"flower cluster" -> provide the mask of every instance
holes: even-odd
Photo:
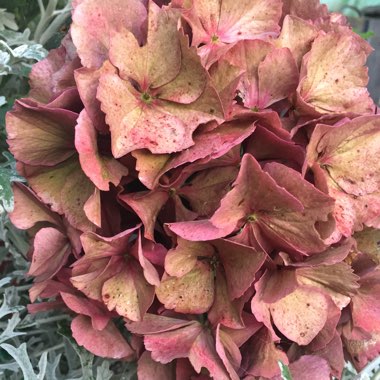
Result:
[[[318,0],[174,0],[170,2],[147,0],[75,0],[71,29],[61,46],[32,68],[30,97],[18,100],[7,116],[8,144],[28,185],[14,184],[15,206],[10,218],[17,227],[28,230],[32,239],[30,275],[36,279],[30,293],[30,312],[60,308],[73,312],[72,333],[77,343],[98,356],[138,361],[138,379],[280,379],[279,361],[289,366],[294,379],[340,377],[346,357],[359,369],[380,352],[380,231],[380,118],[366,88],[368,78],[365,63],[372,48],[349,28],[343,15],[330,14]]]

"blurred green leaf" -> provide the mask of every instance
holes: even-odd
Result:
[[[282,379],[285,380],[293,380],[289,369],[285,364],[280,361],[279,360],[278,364],[280,368],[281,374]]]

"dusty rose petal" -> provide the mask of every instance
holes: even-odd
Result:
[[[144,342],[146,349],[152,352],[152,359],[164,364],[171,362],[174,358],[188,357],[189,353],[194,342],[202,330],[202,326],[197,322],[193,321],[192,323],[185,327],[156,334],[145,333]]]
[[[82,231],[93,230],[95,226],[88,219],[83,209],[84,205],[94,191],[94,186],[81,169],[78,158],[74,157],[51,168],[47,167],[40,167],[24,166],[25,174],[31,187],[41,199],[45,203],[51,205],[52,210],[66,216],[71,225]]]
[[[356,233],[353,236],[357,244],[357,247],[360,253],[361,252],[369,255],[376,264],[380,264],[380,257],[378,245],[378,241],[380,241],[380,230],[371,228],[364,228],[363,230]]]
[[[234,300],[232,301],[228,290],[224,272],[222,270],[218,269],[216,273],[216,277],[215,282],[216,283],[214,301],[210,309],[207,314],[208,319],[213,326],[220,324],[231,328],[240,329],[245,327],[241,316],[242,312],[243,304],[240,300]]]
[[[259,252],[249,247],[235,243],[228,240],[220,239],[213,242],[213,244],[217,249],[226,274],[228,288],[231,299],[234,299],[242,296],[248,288],[253,283],[256,273],[264,263],[266,256],[263,252]]]
[[[250,40],[260,38],[262,39],[278,35],[279,29],[278,23],[281,13],[281,3],[275,0],[267,1],[256,0],[251,2],[247,0],[237,3],[231,0],[222,0],[210,2],[203,0],[192,1],[189,5],[189,10],[184,11],[183,16],[192,28],[193,38],[192,46],[205,45],[200,48],[204,64],[208,66],[220,58],[218,50],[225,51],[225,44],[235,43],[240,40]]]
[[[98,97],[102,104],[102,109],[106,114],[106,121],[110,126],[112,142],[112,150],[114,157],[118,158],[134,150],[144,148],[148,149],[153,153],[170,153],[181,150],[192,145],[193,141],[191,137],[193,131],[198,125],[194,125],[189,129],[185,122],[179,117],[168,112],[160,106],[163,103],[158,100],[151,104],[146,104],[139,100],[140,95],[136,91],[132,90],[131,85],[124,81],[114,74],[103,74],[100,79],[100,85],[98,91]]]
[[[112,34],[110,40],[110,60],[120,71],[120,76],[125,80],[130,78],[144,86],[143,91],[150,87],[156,88],[165,85],[174,79],[179,73],[181,66],[181,49],[179,35],[177,29],[178,13],[171,9],[161,9],[150,0],[149,4],[148,25],[147,40],[144,46],[140,47],[139,42],[133,34],[127,29]]]
[[[342,262],[348,256],[352,249],[354,243],[353,239],[349,238],[340,241],[338,245],[333,245],[328,248],[323,252],[317,254],[306,258],[303,262],[290,262],[287,254],[279,253],[284,260],[285,265],[289,265],[295,267],[313,267],[321,265],[329,265],[338,264]]]
[[[77,343],[82,346],[95,355],[107,358],[117,359],[126,358],[130,358],[134,356],[134,352],[125,339],[111,321],[108,323],[107,327],[100,331],[96,330],[92,327],[90,318],[82,315],[79,315],[72,321],[71,326],[73,336]]]
[[[169,170],[176,168],[187,163],[191,163],[201,159],[205,164],[211,160],[215,160],[225,154],[239,144],[255,130],[255,125],[250,121],[238,121],[232,121],[224,123],[217,128],[207,132],[194,136],[194,145],[187,149],[170,157],[169,155],[161,155],[151,154],[145,151],[135,151],[133,154],[137,160],[136,168],[139,172],[139,179],[149,188],[155,188],[160,177]]]
[[[296,144],[292,141],[284,140],[271,131],[257,124],[255,131],[249,139],[246,148],[246,152],[249,153],[259,161],[275,161],[286,165],[295,169],[301,169],[305,159],[305,150],[301,146]]]
[[[198,99],[204,91],[208,81],[208,74],[200,64],[198,55],[195,48],[189,48],[189,42],[187,36],[180,35],[181,51],[181,68],[177,76],[170,82],[160,88],[160,99],[186,104],[190,104]]]
[[[320,114],[331,113],[344,113],[348,112],[367,113],[373,113],[374,105],[366,87],[368,82],[368,77],[367,70],[364,65],[368,56],[356,39],[349,33],[333,33],[321,34],[316,38],[310,51],[304,58],[301,69],[301,80],[297,90],[299,95],[300,107],[304,107],[306,112],[316,112]]]
[[[224,113],[227,117],[232,112],[231,108],[235,97],[237,88],[240,80],[243,73],[242,69],[231,64],[225,60],[221,60],[214,64],[209,70],[212,82],[220,97],[223,107]]]
[[[310,50],[312,42],[317,35],[317,31],[316,27],[304,20],[295,16],[287,15],[284,20],[283,23],[280,36],[273,43],[278,47],[284,47],[289,48],[293,56],[296,61],[298,67],[300,67],[303,56]]]
[[[219,324],[216,331],[216,350],[219,356],[222,360],[232,380],[239,380],[240,378],[237,373],[237,372],[240,367],[242,358],[238,347],[227,333],[220,328]]]
[[[372,227],[380,227],[380,206],[378,201],[380,178],[374,170],[378,164],[376,158],[379,153],[380,125],[380,118],[376,116],[362,116],[342,124],[339,128],[331,127],[327,125],[318,125],[311,138],[307,154],[307,160],[309,165],[313,170],[318,181],[318,186],[325,186],[332,197],[336,199],[336,206],[334,212],[338,229],[343,235],[350,236],[354,230],[362,230],[363,224]]]
[[[230,380],[231,378],[228,373],[222,361],[219,357],[216,351],[215,346],[215,341],[208,331],[203,330],[196,339],[189,354],[189,359],[194,368],[197,373],[200,373],[202,368],[203,367],[207,368],[210,373],[210,376],[215,379],[226,380]]]
[[[102,215],[101,214],[101,205],[100,192],[98,188],[95,188],[93,193],[88,199],[84,205],[83,208],[86,215],[89,220],[98,227],[101,228]]]
[[[105,259],[101,260],[97,260],[88,268],[86,268],[85,273],[78,271],[77,264],[73,270],[73,275],[70,280],[74,287],[79,290],[83,293],[89,298],[103,303],[102,294],[102,287],[105,281],[106,281],[116,274],[117,274],[120,268],[120,258],[115,257],[110,260]]]
[[[119,199],[123,202],[130,206],[137,215],[141,220],[144,226],[144,235],[147,239],[154,240],[154,233],[157,216],[161,209],[169,198],[168,192],[160,190],[155,191],[126,194],[119,195]]]
[[[197,213],[197,215],[205,217],[210,216],[214,213],[219,206],[221,200],[230,188],[230,186],[236,178],[238,172],[238,168],[231,166],[225,166],[227,167],[215,168],[202,171],[198,174],[188,183],[179,190],[179,194],[184,197],[190,203],[191,209]]]
[[[143,274],[141,267],[134,261],[130,260],[129,262],[125,263],[120,272],[109,279],[105,282],[102,288],[102,293],[103,301],[110,311],[114,310],[120,315],[134,321],[137,321],[141,320],[153,301],[154,295],[154,287],[147,283]]]
[[[54,97],[66,89],[75,86],[74,75],[74,70],[81,66],[77,54],[69,33],[62,41],[61,46],[56,49],[50,50],[48,56],[44,59],[34,64],[29,77],[29,81],[31,89],[29,96],[40,102],[47,103]]]
[[[128,175],[128,169],[112,157],[108,157],[100,154],[98,149],[97,140],[97,133],[91,120],[84,109],[79,116],[75,130],[75,146],[79,154],[79,158],[82,168],[85,173],[97,187],[99,189],[105,191],[109,190],[110,182],[116,186],[118,185],[122,177]]]
[[[328,351],[328,347],[327,347],[337,334],[339,338],[339,333],[337,333],[337,326],[339,321],[341,317],[341,312],[339,308],[331,301],[329,303],[329,307],[327,320],[325,325],[321,331],[318,334],[311,342],[308,346],[308,352],[314,352],[324,350]],[[333,342],[334,346],[338,342]],[[338,352],[337,350],[337,360],[338,358]]]
[[[262,109],[266,108],[277,102],[290,96],[296,89],[298,84],[299,78],[298,70],[294,59],[289,49],[285,48],[277,49],[271,51],[260,64],[258,68],[258,80],[259,98],[257,104],[250,102],[246,100],[245,105],[250,108],[255,107]]]
[[[359,287],[358,281],[359,277],[354,274],[352,268],[345,263],[340,263],[328,266],[324,265],[312,268],[299,268],[296,270],[297,280],[299,284],[312,286],[318,288],[330,296],[336,305],[341,309],[347,306],[350,302],[352,297],[356,292]]]
[[[68,293],[61,292],[60,294],[66,306],[75,312],[79,314],[91,317],[92,327],[97,330],[103,330],[108,324],[110,320],[110,315],[107,315],[107,312],[99,307],[96,303],[85,298],[81,297]]]
[[[283,235],[279,238],[288,242],[301,251],[310,252],[321,252],[327,247],[323,241],[322,231],[317,228],[318,224],[325,224],[330,235],[331,225],[331,220],[328,216],[332,213],[334,206],[334,200],[303,179],[299,173],[283,165],[275,163],[270,163],[265,166],[265,170],[272,176],[278,185],[284,188],[301,202],[304,208],[302,214],[294,213],[293,216],[289,214],[288,224],[294,223],[293,228],[288,230],[287,226],[283,224],[281,220],[271,222],[278,225],[274,227],[269,225],[265,220],[265,230],[268,234],[268,227],[278,235]],[[307,239],[309,243],[303,244],[302,239]]]
[[[155,188],[161,175],[161,171],[165,166],[169,159],[170,159],[171,155],[167,154],[153,154],[145,149],[140,150],[136,150],[130,154],[136,159],[136,169],[138,173],[139,179],[147,188],[151,189]]]
[[[96,129],[101,133],[106,133],[109,131],[109,127],[105,123],[105,116],[100,107],[100,102],[96,97],[97,89],[99,85],[99,79],[102,72],[109,70],[112,72],[116,69],[107,61],[106,61],[101,68],[97,70],[84,67],[76,70],[74,74],[75,76],[75,80],[78,91],[86,111]]]
[[[63,109],[53,109],[43,106],[38,106],[35,102],[17,101],[12,111],[7,113],[6,121],[8,137],[7,141],[10,147],[10,150],[16,159],[30,165],[41,165],[52,166],[62,162],[74,155],[75,149],[73,144],[74,140],[74,130],[77,114]],[[29,133],[24,133],[26,129]]]
[[[353,339],[343,339],[344,346],[349,355],[354,366],[358,371],[362,370],[367,364],[378,357],[380,353],[380,332],[375,332],[371,334],[370,338],[357,340]]]
[[[116,235],[111,237],[104,237],[91,232],[85,233],[81,235],[81,240],[85,253],[84,258],[90,262],[96,259],[125,254],[128,248],[128,243],[132,234],[141,226],[139,225],[130,229],[123,231]]]
[[[301,19],[314,21],[320,17],[324,17],[328,15],[328,9],[326,4],[321,4],[319,0],[283,0],[283,15],[289,14],[295,16],[299,17]]]
[[[280,373],[280,370],[278,365],[278,361],[283,362],[286,366],[289,362],[287,356],[283,351],[276,347],[275,343],[272,340],[270,332],[264,327],[251,338],[246,360],[248,369],[247,370],[248,374],[255,376],[262,376],[270,378]]]
[[[199,257],[210,257],[213,255],[214,251],[213,247],[210,244],[201,242],[193,242],[178,238],[178,244],[176,248],[169,250],[165,258],[165,269],[167,273],[171,276],[181,277],[188,273],[195,267]]]
[[[16,182],[12,186],[14,197],[14,210],[8,215],[11,221],[18,229],[29,229],[39,222],[46,222],[51,223],[59,227],[62,223],[58,215],[52,212],[47,206],[43,204],[31,190],[24,185]]]
[[[209,310],[214,300],[214,277],[212,269],[209,264],[199,261],[198,261],[192,270],[180,277],[164,276],[159,287],[156,288],[156,295],[160,302],[168,309],[173,309],[178,312],[184,313],[201,314]]]
[[[143,380],[150,380],[154,379],[159,380],[176,380],[173,371],[173,364],[164,365],[151,359],[151,355],[149,351],[145,351],[141,356],[138,361],[137,366],[137,373],[138,379]]]
[[[74,8],[73,21],[71,28],[71,32],[72,38],[82,62],[83,66],[98,69],[108,57],[109,45],[109,40],[112,33],[117,30],[123,27],[131,31],[139,40],[142,36],[141,27],[146,18],[147,12],[143,2],[139,0],[132,0],[128,1],[128,12],[124,12],[126,4],[123,0],[107,0],[100,3],[95,0],[84,0]]]
[[[286,337],[300,345],[306,345],[321,331],[327,321],[328,311],[328,303],[325,296],[317,290],[313,288],[299,287],[296,290],[280,300],[270,305],[270,310],[274,323],[277,327]]]
[[[38,231],[34,239],[34,248],[31,265],[27,274],[37,277],[39,282],[53,277],[65,264],[71,251],[71,247],[66,236],[56,229],[51,227],[47,227]]]
[[[361,328],[367,332],[372,333],[375,331],[379,331],[380,321],[380,304],[378,295],[380,290],[380,269],[378,268],[362,276],[359,282],[360,287],[357,291],[357,293],[352,299],[351,310],[352,308],[352,316],[354,325]]]
[[[163,266],[163,263],[160,262],[161,256],[165,256],[167,252],[165,248],[160,244],[155,243],[149,240],[142,238],[140,229],[139,233],[138,238],[133,248],[132,255],[137,258],[143,271],[143,274],[146,280],[150,285],[159,286],[160,282],[159,274],[154,264],[157,265]]]

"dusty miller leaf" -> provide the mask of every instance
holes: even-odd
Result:
[[[110,363],[106,361],[104,361],[101,365],[97,367],[96,376],[96,380],[109,380],[112,378],[113,374],[113,373],[109,368]]]
[[[30,361],[28,353],[26,347],[27,349],[26,343],[23,343],[17,348],[9,344],[4,343],[0,345],[1,349],[2,348],[10,355],[11,355],[18,364],[22,371],[24,376],[24,380],[39,380],[34,372],[32,364]]]
[[[18,28],[18,26],[15,21],[15,15],[11,13],[6,11],[6,9],[1,8],[0,11],[0,31],[6,30],[4,29],[7,28],[15,30],[19,29]]]
[[[14,330],[17,326],[21,320],[18,313],[16,313],[12,315],[11,319],[8,320],[7,326],[0,336],[0,343],[2,343],[8,340],[21,335],[22,335],[26,334],[22,332],[15,332]]]

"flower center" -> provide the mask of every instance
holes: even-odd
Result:
[[[258,218],[257,217],[255,214],[251,214],[249,215],[248,215],[246,219],[248,223],[249,222],[256,222]]]
[[[214,34],[211,38],[211,42],[213,43],[217,43],[219,41],[219,37],[218,36]]]
[[[141,99],[144,103],[149,104],[151,103],[153,99],[151,95],[149,93],[145,92],[141,94]]]

